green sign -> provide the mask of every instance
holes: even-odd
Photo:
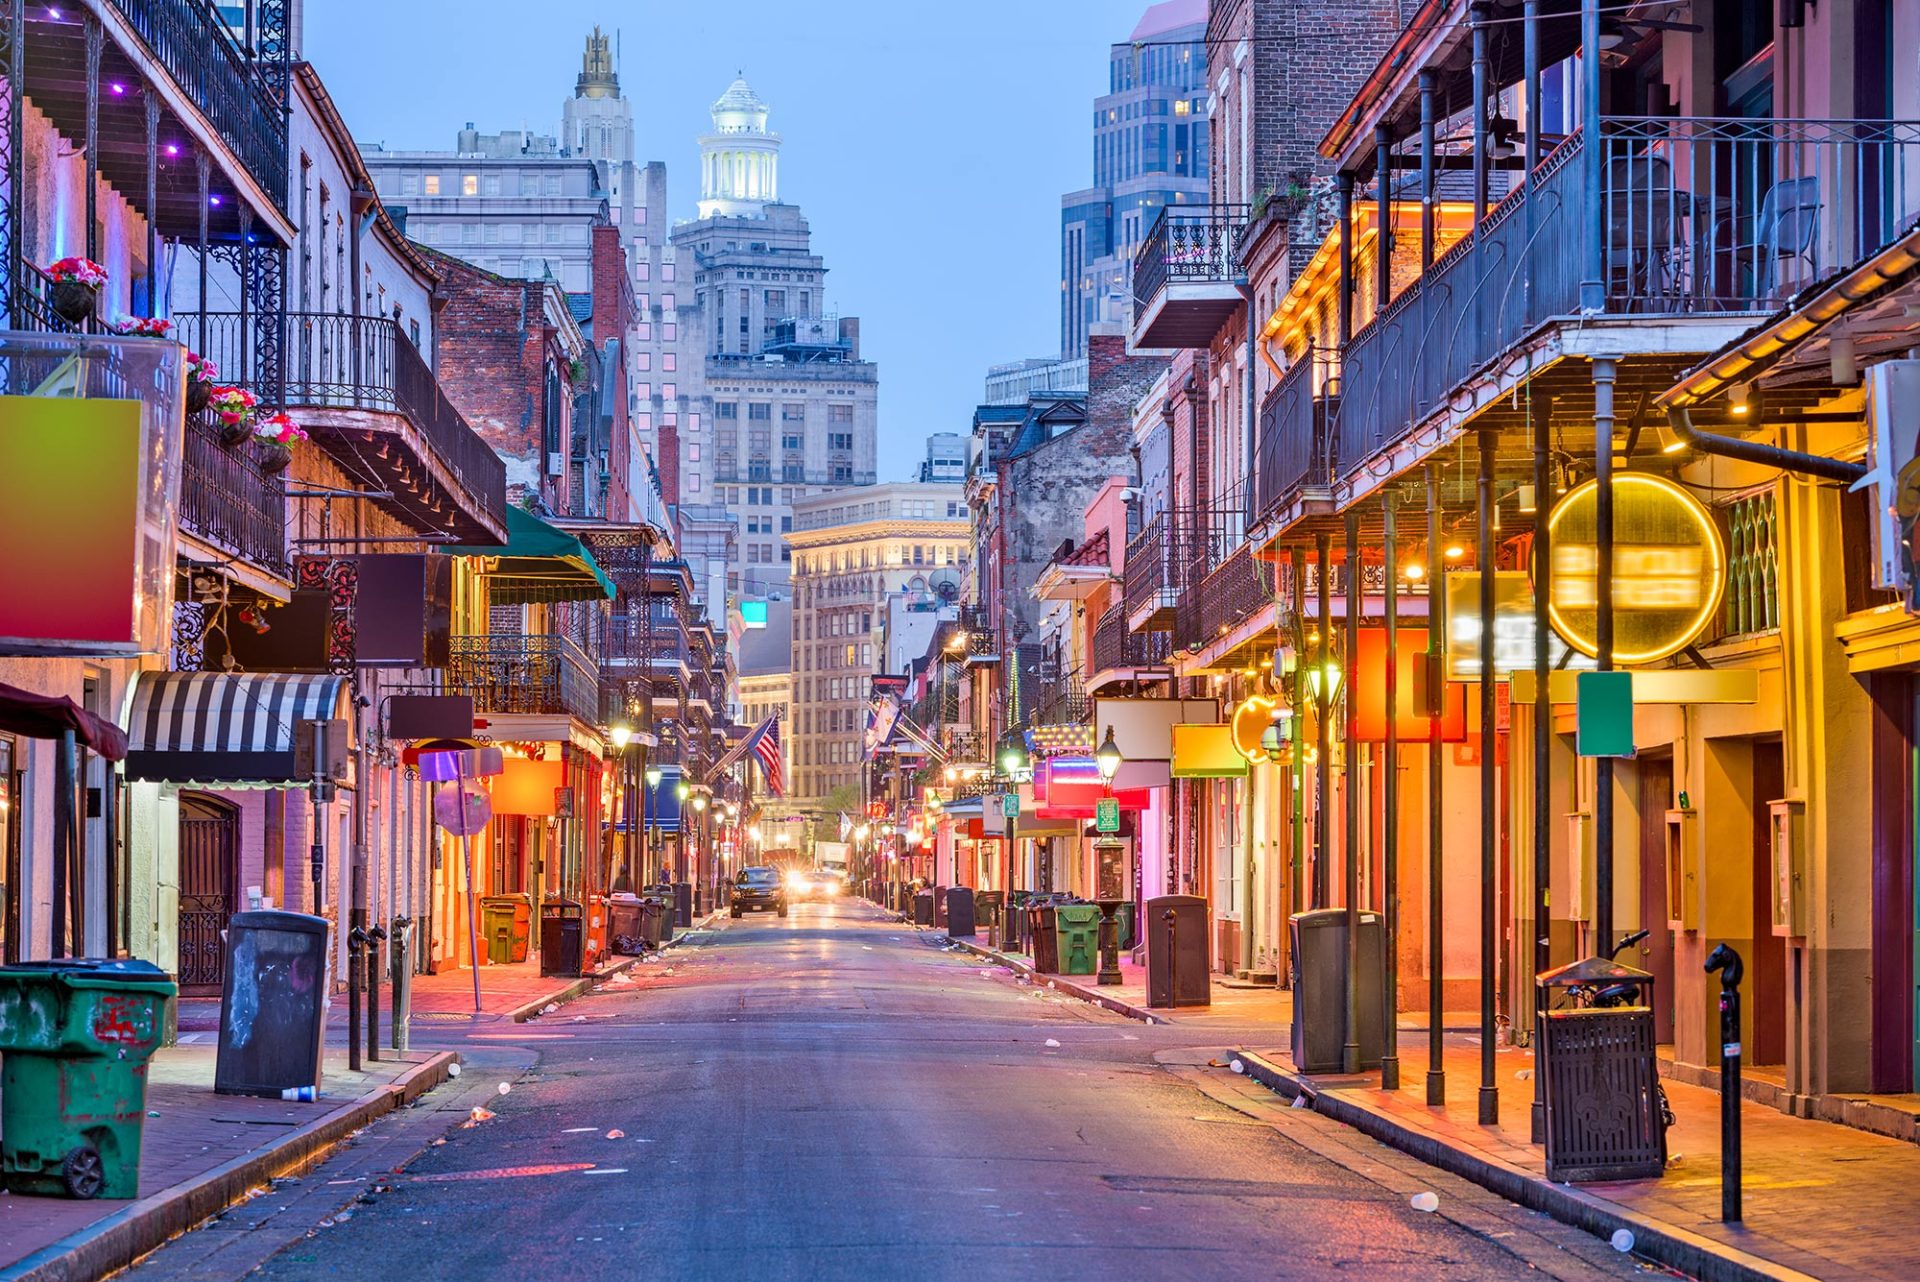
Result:
[[[1001,801],[1003,817],[1011,819],[1017,818],[1020,812],[1020,795],[1016,792],[1010,792],[1002,795]]]
[[[1120,826],[1120,811],[1117,799],[1109,797],[1098,800],[1096,808],[1096,831],[1103,834],[1118,833]]]
[[[1633,678],[1629,671],[1580,671],[1576,678],[1576,743],[1578,755],[1590,757],[1630,757],[1635,754],[1634,731]]]

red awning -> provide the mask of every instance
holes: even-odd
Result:
[[[71,730],[80,744],[108,760],[119,761],[125,758],[128,745],[127,734],[110,722],[83,709],[70,698],[38,694],[0,683],[0,730],[32,738],[58,739]]]

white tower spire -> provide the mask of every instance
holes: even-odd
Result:
[[[778,201],[777,166],[780,137],[765,128],[769,109],[741,76],[734,81],[711,108],[714,131],[701,137],[701,180],[700,217],[728,216],[761,216],[766,204]]]

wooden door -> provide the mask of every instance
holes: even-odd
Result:
[[[1619,960],[1645,969],[1655,976],[1653,1005],[1656,1042],[1671,1043],[1674,1037],[1675,985],[1674,940],[1668,921],[1666,866],[1667,835],[1666,811],[1674,806],[1672,759],[1648,757],[1636,761],[1640,787],[1641,843],[1640,917],[1649,935],[1638,949],[1624,952]]]
[[[237,810],[214,798],[184,793],[180,799],[179,863],[178,982],[183,995],[219,994],[224,978],[225,947],[223,933],[232,914],[237,911],[238,851]]]
[[[1785,796],[1783,745],[1777,741],[1754,743],[1752,755],[1753,780],[1752,957],[1748,960],[1745,999],[1751,1011],[1751,1038],[1745,1049],[1746,1062],[1757,1065],[1783,1065],[1786,1057],[1786,944],[1772,930],[1772,870],[1770,802]]]

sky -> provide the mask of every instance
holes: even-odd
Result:
[[[486,132],[518,127],[556,133],[563,99],[571,96],[586,36],[595,24],[619,36],[621,92],[635,103],[636,161],[664,160],[675,218],[691,218],[697,196],[697,136],[711,127],[707,109],[739,71],[770,106],[769,128],[781,134],[780,196],[803,209],[828,268],[827,308],[862,320],[863,355],[879,363],[879,478],[899,479],[915,468],[933,431],[968,431],[989,364],[1059,353],[1059,197],[1091,182],[1092,101],[1106,87],[1108,45],[1128,38],[1146,0],[970,0],[955,4],[892,0],[730,0],[726,3],[641,4],[628,0],[314,0],[306,5],[304,48],[358,138],[397,148],[449,148],[466,121]]]

